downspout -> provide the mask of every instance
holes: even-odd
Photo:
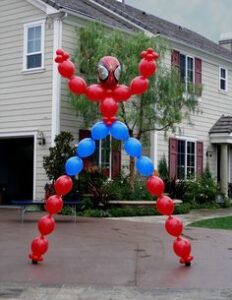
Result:
[[[54,142],[56,135],[60,133],[60,118],[61,96],[61,79],[57,71],[57,66],[54,61],[54,58],[53,60],[52,79],[52,111],[51,132],[51,144],[52,148],[55,144]],[[62,13],[62,15],[60,15],[54,16],[53,23],[53,59],[55,56],[55,53],[57,49],[62,47],[62,38],[63,20],[67,15],[67,13]]]

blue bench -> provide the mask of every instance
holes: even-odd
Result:
[[[38,206],[42,209],[44,208],[45,202],[46,201],[36,200],[13,200],[10,202],[14,205],[10,205],[6,207],[11,208],[19,209],[20,211],[20,220],[22,224],[24,221],[24,215],[25,213],[31,211],[27,208],[30,206]],[[78,200],[67,200],[62,203],[64,203],[63,206],[68,205],[70,206],[74,215],[74,221],[76,224],[77,218],[77,213],[76,215],[77,209],[77,205],[81,202]]]

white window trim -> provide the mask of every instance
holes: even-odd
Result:
[[[194,174],[196,178],[197,164],[196,166],[197,162],[197,155],[196,150],[197,150],[196,146],[197,142],[198,139],[190,137],[176,136],[177,141],[180,140],[185,141],[185,179],[187,179],[187,161],[186,157],[187,153],[187,142],[193,142],[194,144],[194,149],[195,153],[194,162],[195,167],[194,168]]]
[[[228,70],[227,68],[223,66],[219,66],[219,80],[218,84],[219,88],[219,91],[223,93],[227,93],[228,91]],[[221,79],[225,80],[225,89],[221,89]],[[222,69],[225,70],[225,78],[222,78],[221,75],[221,71]]]
[[[23,72],[29,72],[40,71],[44,69],[44,49],[45,31],[45,20],[43,20],[39,21],[30,23],[24,24],[24,40],[23,59]],[[28,34],[28,29],[36,26],[41,26],[41,67],[36,68],[32,68],[28,69],[27,66],[27,52]],[[37,52],[33,53],[36,54]],[[38,53],[40,53],[39,51]]]

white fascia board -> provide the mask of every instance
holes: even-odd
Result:
[[[44,12],[48,15],[57,13],[60,11],[56,9],[48,4],[47,4],[40,0],[25,0],[29,3],[33,5],[38,8]]]
[[[232,133],[211,133],[210,136],[210,142],[213,144],[232,144]]]

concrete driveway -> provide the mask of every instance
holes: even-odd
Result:
[[[47,292],[48,298],[41,299],[70,299],[65,291],[66,285],[74,287],[69,292],[79,289],[83,291],[87,289],[98,290],[103,296],[95,298],[73,298],[77,299],[182,299],[184,298],[174,298],[175,293],[178,297],[178,293],[183,296],[187,289],[192,296],[185,299],[232,299],[231,287],[232,261],[232,231],[185,228],[184,235],[192,241],[194,260],[190,268],[180,265],[177,257],[173,254],[172,247],[173,238],[165,233],[163,224],[156,224],[141,222],[132,222],[121,220],[98,219],[90,218],[79,218],[77,224],[73,223],[72,218],[59,216],[55,232],[49,236],[49,249],[42,264],[32,265],[27,257],[31,239],[38,234],[36,222],[43,214],[35,213],[28,215],[24,224],[20,223],[17,213],[12,211],[0,211],[0,299],[6,299],[1,297],[1,291],[8,291],[13,285],[19,292],[18,296],[14,295],[10,299],[27,299],[24,294],[25,289],[29,292],[31,287],[42,288],[49,288],[59,294],[55,288],[62,288],[67,297],[56,298]],[[113,289],[119,293],[121,288],[124,294],[118,298],[113,297]],[[203,295],[203,291],[207,292],[210,298],[199,298],[199,294]],[[131,296],[125,297],[125,288]],[[161,298],[169,294],[173,297]],[[105,291],[108,298],[103,298]],[[159,295],[159,298],[154,298],[153,295]],[[111,291],[112,296],[106,291]],[[217,294],[217,298],[212,297]],[[33,297],[28,299],[38,299]]]

